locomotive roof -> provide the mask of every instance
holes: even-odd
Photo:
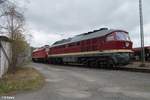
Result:
[[[1,35],[0,37],[0,41],[5,41],[10,42],[10,39],[8,37],[4,36]]]
[[[40,47],[33,50],[33,52],[39,51],[45,49],[45,48],[49,48],[49,45],[45,45],[45,46]]]
[[[51,47],[59,46],[62,45],[75,42],[82,41],[82,40],[86,40],[99,37],[104,36],[110,33],[115,31],[119,31],[120,30],[111,29],[103,28],[101,29],[92,31],[92,32],[85,33],[78,35],[75,36],[71,38],[65,39],[59,40],[61,41],[56,41]]]

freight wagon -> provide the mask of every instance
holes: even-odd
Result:
[[[141,47],[135,47],[137,48],[133,48],[133,59],[136,60],[141,60]],[[150,60],[150,46],[146,46],[144,47],[145,55],[145,60],[148,61]]]

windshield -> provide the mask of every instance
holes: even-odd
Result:
[[[130,41],[129,35],[127,33],[123,32],[115,32],[116,34],[115,33],[116,40],[121,40]]]
[[[129,35],[127,33],[123,32],[115,32],[113,33],[109,35],[108,35],[106,40],[108,41],[119,40],[126,41],[130,41]]]

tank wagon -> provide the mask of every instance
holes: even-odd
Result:
[[[58,41],[55,42],[49,49],[48,55],[48,59],[49,63],[54,64],[61,64],[74,63],[83,64],[89,66],[97,66],[106,65],[111,66],[124,64],[128,64],[130,61],[130,54],[132,51],[132,43],[129,36],[128,32],[127,32],[123,30],[110,29],[106,28],[100,28],[102,29],[92,31],[90,32],[81,34],[71,38],[65,39]]]

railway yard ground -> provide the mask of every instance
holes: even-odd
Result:
[[[105,69],[91,68],[75,66],[55,65],[36,63],[31,63],[30,66],[35,68],[41,72],[45,77],[46,82],[43,88],[38,90],[39,91],[33,91],[29,93],[21,93],[14,95],[15,99],[16,100],[150,100],[150,75],[149,71],[145,71],[150,69],[149,67],[136,67],[140,64],[136,62],[134,63],[123,67],[125,67],[126,68],[110,69]],[[144,70],[141,73],[140,70]],[[148,63],[147,62],[147,66],[150,64]],[[147,72],[148,73],[143,73],[143,72]],[[132,72],[129,70],[130,68]],[[1,97],[0,100],[2,99],[3,100]]]
[[[137,61],[135,62],[133,62],[130,64],[122,67],[121,65],[118,69],[121,70],[129,71],[138,72],[150,73],[150,62],[145,62],[145,64],[146,65],[142,66],[141,67],[142,63]]]

